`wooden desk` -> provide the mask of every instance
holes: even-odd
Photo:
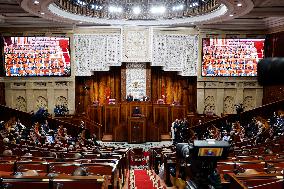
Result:
[[[129,117],[128,120],[128,142],[131,143],[141,143],[146,142],[146,117]]]

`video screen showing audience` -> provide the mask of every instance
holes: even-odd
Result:
[[[10,76],[14,77],[21,76],[70,76],[71,74],[70,52],[69,49],[69,38],[57,37],[5,37],[4,40],[5,69],[6,76]]]
[[[264,55],[264,43],[265,39],[222,39],[204,38],[202,42],[203,43],[202,66],[202,76],[257,76],[257,65],[259,60],[263,59]]]

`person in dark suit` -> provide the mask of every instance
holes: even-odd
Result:
[[[140,111],[139,107],[135,107],[133,110],[132,116],[135,117],[140,117],[141,115],[141,109]]]
[[[131,92],[128,96],[127,94],[127,101],[129,102],[133,101],[133,95],[132,97]]]

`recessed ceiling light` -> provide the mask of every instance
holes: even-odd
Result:
[[[133,13],[137,15],[141,13],[141,11],[140,7],[134,7],[133,9]]]
[[[43,15],[46,13],[42,12],[39,14]]]
[[[231,14],[228,16],[232,17],[235,15]]]
[[[34,3],[34,4],[38,5],[40,2],[37,0],[35,0]]]
[[[110,13],[119,13],[123,12],[123,8],[121,7],[109,6],[108,10],[109,10]]]
[[[79,24],[82,24],[84,22],[80,21]]]
[[[155,7],[151,7],[150,12],[153,14],[162,14],[166,12],[166,8],[163,6],[153,6]]]
[[[238,3],[237,6],[240,7],[242,6],[242,3]]]

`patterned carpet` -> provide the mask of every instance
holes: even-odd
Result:
[[[161,183],[161,181],[157,175],[153,174],[154,173],[148,170],[132,170],[130,171],[129,180],[129,184],[128,189],[166,189],[166,186]]]
[[[149,154],[149,149],[153,147],[163,147],[172,145],[172,142],[166,141],[162,141],[164,142],[148,142],[140,144],[130,144],[126,142],[99,142],[100,144],[104,146],[117,147],[123,147],[132,149],[137,148],[142,148],[143,150],[143,157],[141,157],[138,161],[131,155],[130,163],[131,167],[132,170],[137,169],[144,170],[148,169],[149,162],[149,158],[150,152]]]

